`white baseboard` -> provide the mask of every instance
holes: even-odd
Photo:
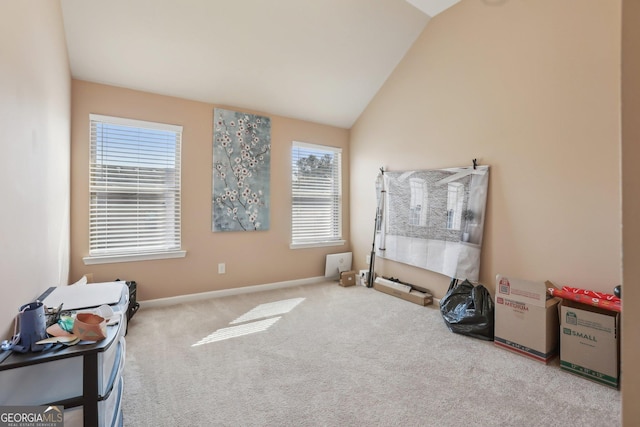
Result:
[[[315,277],[267,284],[255,285],[237,288],[219,290],[171,297],[140,301],[140,309],[146,308],[159,307],[212,298],[216,298],[277,289],[326,282],[328,279],[320,277]]]

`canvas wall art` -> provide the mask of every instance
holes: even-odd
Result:
[[[212,227],[213,232],[268,230],[270,221],[270,174],[271,128],[270,118],[262,116],[223,109],[214,108],[213,158]]]
[[[386,171],[378,177],[377,187],[381,219],[376,238],[376,256],[408,264],[443,274],[447,276],[474,281],[479,279],[480,261],[489,173],[489,166],[391,172]]]

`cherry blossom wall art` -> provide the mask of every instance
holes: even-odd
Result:
[[[270,177],[271,127],[270,118],[262,116],[223,109],[214,108],[212,220],[212,228],[213,232],[269,230],[270,218]]]

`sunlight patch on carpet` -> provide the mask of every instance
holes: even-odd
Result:
[[[230,325],[237,325],[216,330],[216,331],[192,345],[192,347],[247,335],[265,331],[279,320],[282,317],[273,317],[288,313],[306,298],[294,298],[264,304],[260,304],[231,322]],[[255,321],[257,319],[265,319]]]
[[[220,329],[192,345],[192,347],[238,337],[264,331],[266,330],[278,321],[282,317],[275,317],[268,319]]]
[[[273,316],[285,314],[289,312],[304,300],[306,298],[293,298],[269,303],[261,304],[252,309],[231,322],[230,323],[231,325],[245,322],[257,319],[270,317]]]

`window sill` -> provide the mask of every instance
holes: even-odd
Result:
[[[156,252],[140,254],[120,255],[107,255],[83,257],[83,261],[85,265],[103,264],[112,263],[130,262],[177,258],[183,258],[187,255],[185,250],[177,250],[179,251],[163,252]]]
[[[301,249],[310,248],[323,247],[338,246],[342,246],[347,242],[344,240],[337,240],[333,241],[316,242],[302,243],[290,243],[290,249]]]

